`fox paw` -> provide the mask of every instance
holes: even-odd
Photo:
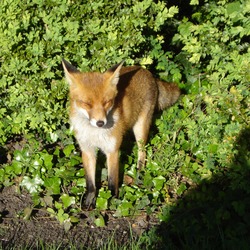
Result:
[[[90,192],[92,193],[87,193],[85,201],[85,206],[87,210],[93,209],[95,207],[96,201],[96,196],[95,192]]]

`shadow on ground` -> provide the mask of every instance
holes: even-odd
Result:
[[[250,178],[250,127],[240,134],[234,148],[238,153],[233,163],[230,168],[226,168],[224,173],[215,173],[213,178],[209,181],[204,181],[201,185],[187,193],[183,199],[179,201],[176,207],[171,211],[166,211],[165,221],[156,230],[156,241],[152,243],[152,249],[249,249],[250,243]]]

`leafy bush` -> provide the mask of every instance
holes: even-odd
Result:
[[[57,139],[57,131],[64,124],[68,124],[67,107],[66,103],[67,97],[67,86],[62,78],[61,57],[66,57],[84,70],[103,70],[122,59],[126,59],[128,64],[133,64],[142,60],[149,55],[155,44],[163,43],[163,40],[158,38],[158,33],[162,25],[178,11],[176,7],[167,8],[163,2],[156,3],[151,0],[146,0],[138,2],[124,1],[123,3],[111,1],[96,1],[92,3],[73,1],[69,2],[65,0],[58,2],[50,0],[46,1],[39,0],[22,3],[18,1],[8,1],[4,0],[1,4],[0,17],[0,31],[2,35],[0,56],[1,60],[0,87],[1,92],[0,127],[0,138],[2,144],[8,137],[14,134],[33,132],[46,133],[48,139],[49,132],[52,139]],[[145,58],[144,64],[148,63]]]
[[[249,58],[250,54],[248,38],[250,34],[249,19],[247,16],[250,6],[247,1],[222,1],[217,3],[216,1],[208,1],[200,11],[193,14],[194,24],[185,18],[179,28],[179,34],[174,35],[174,42],[183,42],[183,52],[188,58],[191,63],[195,65],[200,71],[199,75],[191,80],[188,91],[191,95],[186,96],[183,100],[185,105],[189,106],[189,117],[191,120],[187,122],[188,128],[188,139],[192,138],[196,139],[193,145],[189,145],[191,150],[196,158],[206,152],[210,154],[212,158],[208,155],[204,155],[207,160],[212,161],[207,164],[211,166],[221,165],[226,166],[231,163],[236,153],[232,151],[238,136],[249,124],[249,100],[250,62]],[[199,138],[207,138],[203,141]]]
[[[250,33],[248,16],[250,9],[249,1],[205,1],[204,6],[200,6],[190,19],[184,18],[178,28],[178,32],[172,40],[175,45],[182,45],[182,50],[175,58],[182,68],[182,76],[186,78],[187,82],[184,87],[187,93],[179,104],[180,111],[176,112],[175,108],[164,113],[160,120],[156,122],[160,133],[152,139],[154,156],[151,160],[154,164],[164,163],[166,167],[164,175],[166,179],[165,186],[167,202],[163,207],[162,220],[167,223],[160,227],[160,235],[155,242],[158,247],[171,244],[177,248],[194,248],[205,249],[225,247],[231,249],[235,248],[240,242],[241,248],[246,248],[249,243],[247,235],[250,225],[246,220],[249,216],[249,212],[244,209],[249,206],[249,202],[246,198],[249,194],[250,155],[249,146],[250,117],[249,108],[250,57],[249,42]],[[176,208],[176,195],[181,195],[184,200],[180,199]],[[164,174],[164,167],[159,172]],[[176,242],[176,237],[181,240]]]

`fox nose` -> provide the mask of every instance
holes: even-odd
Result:
[[[99,119],[96,123],[97,126],[99,127],[103,127],[104,125],[104,121],[100,120]]]

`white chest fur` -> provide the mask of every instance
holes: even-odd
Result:
[[[112,134],[112,130],[114,126],[114,118],[112,118],[110,122],[111,124],[108,122],[107,126],[99,128],[100,127],[95,127],[91,125],[89,119],[81,114],[77,113],[79,114],[76,114],[70,118],[72,127],[75,132],[75,136],[79,144],[82,151],[93,151],[97,148],[101,149],[105,154],[106,154],[110,153],[114,151],[116,147],[116,139]]]

